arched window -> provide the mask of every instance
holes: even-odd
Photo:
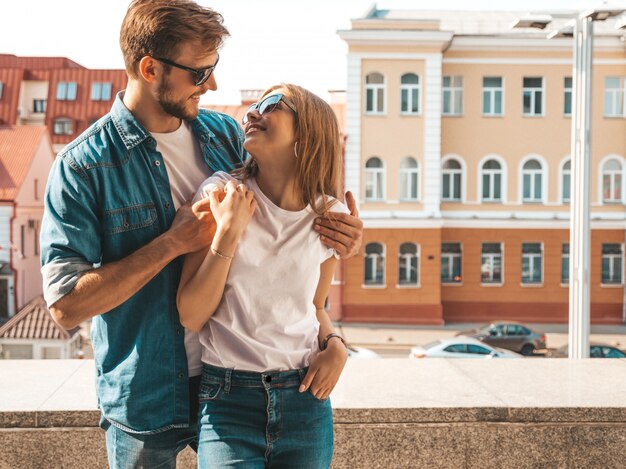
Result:
[[[443,165],[442,175],[443,179],[442,190],[442,199],[445,201],[461,201],[461,194],[462,168],[460,163],[455,159],[448,159]]]
[[[417,285],[419,281],[419,249],[417,245],[413,243],[404,243],[400,245],[399,252],[399,270],[398,285]]]
[[[408,73],[401,76],[401,114],[419,114],[420,110],[420,77],[417,75],[412,73]]]
[[[73,135],[73,123],[71,119],[67,118],[58,118],[54,120],[53,129],[53,133],[56,135]]]
[[[384,199],[384,189],[385,171],[383,161],[377,157],[372,157],[367,160],[365,167],[365,199],[369,201],[380,201]]]
[[[623,199],[622,195],[623,191],[622,186],[623,171],[621,163],[617,159],[613,158],[608,160],[603,164],[602,171],[602,197],[604,203],[621,203]]]
[[[405,157],[400,163],[400,169],[399,173],[400,181],[400,199],[406,201],[415,201],[419,199],[419,169],[417,161],[411,157]]]
[[[385,80],[383,75],[374,71],[366,76],[366,114],[383,114],[385,111]]]
[[[490,159],[483,164],[482,169],[482,200],[489,202],[498,202],[502,200],[502,168],[500,163],[494,159]]]
[[[571,160],[569,160],[564,163],[562,167],[561,178],[561,185],[562,183],[561,191],[561,195],[562,203],[569,203],[570,201],[571,174]]]
[[[524,163],[522,170],[523,192],[522,196],[523,202],[541,202],[543,197],[542,185],[543,181],[543,169],[541,164],[538,160],[532,159]]]
[[[364,285],[384,285],[384,279],[385,259],[384,246],[380,243],[374,242],[366,245],[365,250],[365,272]]]

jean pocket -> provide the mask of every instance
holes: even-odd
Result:
[[[218,398],[221,393],[222,388],[222,384],[217,382],[207,381],[203,379],[200,384],[199,389],[199,402],[214,400]]]

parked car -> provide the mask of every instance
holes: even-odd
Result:
[[[450,339],[440,339],[423,346],[418,345],[413,347],[410,352],[409,358],[427,358],[431,357],[446,358],[521,358],[521,355],[511,351],[491,346],[473,338],[467,337],[459,337]]]
[[[352,359],[366,359],[381,358],[379,354],[367,348],[358,346],[348,345],[347,347],[348,353],[348,357]]]
[[[590,358],[626,358],[626,353],[616,347],[610,345],[599,343],[590,343]],[[553,351],[549,356],[551,358],[564,358],[568,357],[568,344]]]
[[[532,330],[527,326],[517,322],[507,321],[497,321],[482,326],[476,329],[459,332],[456,336],[466,336],[475,338],[492,346],[515,351],[527,356],[532,355],[538,350],[542,350],[546,349],[546,337],[544,333]]]

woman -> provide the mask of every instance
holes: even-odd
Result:
[[[347,352],[343,339],[334,332],[324,306],[336,264],[334,251],[322,245],[312,223],[319,214],[348,210],[337,198],[340,173],[340,136],[336,118],[329,105],[313,94],[295,85],[284,84],[267,89],[260,101],[249,108],[243,120],[245,127],[245,148],[251,156],[244,167],[235,174],[217,173],[204,182],[196,197],[209,197],[218,228],[210,249],[186,256],[178,295],[178,306],[182,325],[199,332],[203,349],[203,372],[200,390],[200,427],[198,467],[270,467],[329,468],[333,449],[332,412],[328,398],[346,364]]]

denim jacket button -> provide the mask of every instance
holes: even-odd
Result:
[[[155,163],[155,164],[157,167],[160,166],[160,161],[156,160]]]
[[[165,208],[168,209],[170,208],[170,203],[168,202],[165,203]]]
[[[181,371],[179,374],[178,372],[178,377],[179,379],[183,379],[184,375]]]

